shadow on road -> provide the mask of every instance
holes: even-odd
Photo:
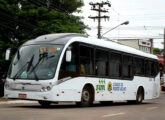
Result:
[[[43,107],[38,104],[31,104],[12,106],[14,108],[23,108],[38,109],[76,109],[83,108],[87,108],[87,107],[80,107],[73,103],[67,103],[69,104],[64,103],[66,104],[52,104],[52,105],[47,107]],[[107,105],[105,105],[98,103],[93,104],[91,107],[88,107],[89,108],[93,108],[96,107],[94,108],[99,107],[97,108],[102,107],[109,107],[124,106],[142,106],[150,104],[156,104],[158,103],[150,102],[145,102],[141,104],[136,104],[124,102],[117,102]]]

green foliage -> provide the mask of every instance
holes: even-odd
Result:
[[[16,50],[22,44],[28,40],[35,38],[38,36],[45,34],[56,33],[85,33],[85,28],[87,28],[87,26],[82,22],[80,17],[75,16],[70,13],[77,12],[77,8],[81,7],[83,4],[81,1],[77,0],[49,0],[49,4],[48,4],[47,0],[0,0],[0,16],[1,14],[0,21],[0,51],[1,49],[0,58],[0,70],[2,67],[4,71],[8,69],[8,63],[4,61],[5,51],[8,48],[13,48]]]
[[[157,48],[153,48],[153,54],[157,54],[160,55],[162,51],[161,49]]]
[[[50,3],[54,4],[51,6],[55,6],[59,8],[58,9],[65,12],[72,13],[78,10],[77,9],[77,8],[83,6],[83,4],[82,0],[50,0]]]

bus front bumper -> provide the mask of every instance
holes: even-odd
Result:
[[[35,100],[37,101],[42,100],[46,101],[59,102],[64,101],[62,102],[69,101],[73,101],[77,102],[81,100],[81,93],[79,93],[75,90],[67,90],[67,92],[64,90],[50,91],[44,92],[40,92],[24,91],[9,90],[5,89],[5,93],[4,97],[7,98],[20,99],[31,100]]]

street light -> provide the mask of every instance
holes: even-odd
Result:
[[[112,28],[106,32],[102,34],[101,38],[107,33],[122,25],[128,25],[129,23],[129,21],[126,21]]]

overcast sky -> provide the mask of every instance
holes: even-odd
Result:
[[[110,16],[110,17],[109,21],[105,21],[103,18],[101,23],[102,29],[102,34],[108,30],[123,22],[128,20],[130,22],[129,25],[125,26],[120,26],[119,28],[112,31],[106,34],[104,37],[111,38],[132,38],[140,38],[144,39],[151,38],[163,38],[163,34],[165,25],[165,0],[110,0],[109,2],[111,3],[111,7],[105,6],[105,9],[108,9],[109,13],[102,13],[102,15],[106,15]],[[90,11],[91,7],[88,2],[93,2],[93,3],[105,1],[107,0],[84,0],[85,5],[82,9],[83,13],[79,14],[84,17],[84,23],[89,26],[92,30],[87,30],[87,33],[91,36],[97,37],[97,19],[95,22],[91,19],[88,18],[89,15],[94,16],[98,15],[96,11]],[[164,40],[160,39],[155,39],[154,42],[154,47],[164,48],[162,47],[164,46],[160,43]]]

